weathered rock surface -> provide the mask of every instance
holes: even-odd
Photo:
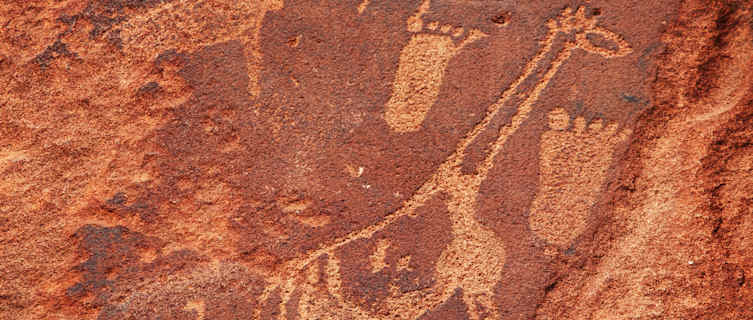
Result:
[[[13,0],[0,3],[0,243],[0,319],[753,319],[753,26],[753,2],[744,0],[574,1],[346,0],[93,0],[29,1]]]

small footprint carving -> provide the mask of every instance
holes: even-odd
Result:
[[[632,131],[627,129],[618,132],[618,123],[611,123],[604,127],[603,121],[599,119],[593,121],[587,126],[584,117],[575,118],[570,129],[570,117],[564,109],[558,108],[548,114],[550,130],[544,133],[541,141],[539,190],[530,210],[529,223],[532,231],[539,237],[554,245],[567,246],[586,229],[588,215],[596,200],[607,175],[607,171],[611,165],[616,147],[627,139]]]
[[[425,0],[419,8],[416,14],[407,21],[407,30],[414,34],[409,42],[403,49],[400,56],[398,70],[393,83],[393,90],[392,95],[385,108],[385,119],[389,126],[397,132],[412,132],[418,130],[432,105],[436,102],[448,62],[462,49],[469,44],[485,37],[484,33],[476,29],[467,30],[463,27],[453,26],[448,24],[442,25],[437,21],[426,23],[420,18],[429,10],[430,0]],[[461,39],[466,37],[458,42],[454,39]]]

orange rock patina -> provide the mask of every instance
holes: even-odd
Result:
[[[753,2],[729,0],[591,1],[307,0],[88,0],[30,1],[10,0],[0,6],[0,171],[0,319],[753,319],[753,243],[753,194]]]

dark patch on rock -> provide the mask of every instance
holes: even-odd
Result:
[[[158,239],[149,237],[122,226],[108,227],[87,225],[80,228],[73,237],[79,241],[82,254],[88,255],[88,259],[74,269],[83,275],[80,281],[67,289],[66,293],[69,298],[82,301],[88,296],[94,298],[86,305],[100,310],[97,319],[108,320],[129,318],[142,319],[168,318],[173,319],[195,319],[197,310],[185,308],[188,302],[202,302],[197,307],[208,319],[235,319],[239,317],[251,318],[259,307],[256,300],[264,287],[264,280],[255,275],[250,274],[238,267],[227,267],[222,274],[222,278],[211,280],[200,277],[192,277],[187,271],[196,270],[199,266],[207,264],[207,259],[190,250],[177,250],[165,255],[161,254],[161,248],[165,245]],[[182,275],[185,280],[195,282],[202,290],[183,285],[180,281],[163,285],[156,291],[152,287],[156,279],[163,279],[168,274],[174,276]],[[148,250],[156,252],[153,260],[142,261],[141,255]]]
[[[641,102],[641,98],[624,93],[623,92],[622,97],[623,99],[631,103],[637,103]]]
[[[281,313],[280,306],[281,302],[282,304],[282,299],[280,295],[280,289],[278,288],[273,291],[270,295],[270,297],[261,307],[260,319],[265,320],[273,320],[278,319],[278,315]]]
[[[173,0],[96,0],[91,3],[99,5],[109,11],[121,11],[126,8],[130,9],[152,7],[159,4],[171,2]]]
[[[121,31],[120,29],[115,29],[108,33],[106,39],[108,43],[119,49],[123,49],[123,43],[122,39],[120,35]]]
[[[127,196],[122,192],[117,192],[117,193],[113,195],[114,196],[106,201],[107,205],[113,206],[122,205],[126,202],[127,198]]]
[[[86,18],[92,23],[93,27],[89,34],[90,39],[94,39],[99,37],[103,35],[112,29],[113,25],[117,24],[126,20],[126,17],[122,16],[111,17],[99,15],[92,14]]]
[[[207,261],[190,250],[180,250],[165,257],[159,258],[150,263],[142,264],[128,273],[121,275],[115,280],[118,284],[109,304],[104,306],[97,319],[105,320],[128,319],[181,319],[192,320],[201,314],[208,319],[224,319],[253,318],[260,306],[257,300],[264,287],[264,281],[256,275],[248,273],[241,268],[228,267],[221,265],[222,276],[213,276],[206,266]],[[168,281],[155,287],[159,280],[164,280],[164,273],[180,280]],[[198,276],[193,276],[190,271],[204,271]]]
[[[80,15],[61,15],[57,20],[63,23],[63,24],[71,26],[72,25],[80,18]]]
[[[163,71],[164,67],[168,65],[178,67],[183,67],[188,59],[188,55],[184,53],[178,53],[175,49],[171,49],[161,53],[155,58],[154,65],[159,72]]]
[[[112,198],[107,200],[102,206],[103,209],[121,216],[128,215],[136,215],[143,221],[149,223],[154,222],[158,215],[158,210],[154,206],[156,196],[153,195],[141,197],[135,200],[132,204],[128,205],[126,204],[127,200],[127,196],[122,192],[117,192]]]
[[[507,24],[509,22],[510,18],[510,13],[506,11],[502,11],[491,18],[491,21],[496,24],[503,25]]]
[[[76,58],[78,55],[68,50],[68,46],[59,39],[49,46],[41,53],[37,55],[34,59],[35,63],[39,65],[43,68],[47,68],[52,61],[60,57]]]
[[[434,310],[430,310],[420,317],[419,320],[453,320],[470,319],[470,316],[468,312],[468,307],[464,302],[462,298],[462,289],[458,288],[450,298]]]
[[[720,80],[719,71],[723,70],[722,65],[731,58],[722,53],[722,50],[730,46],[731,40],[735,35],[733,32],[740,23],[741,16],[737,12],[742,9],[739,4],[734,1],[723,1],[716,4],[720,6],[718,18],[714,20],[714,36],[712,40],[712,47],[708,48],[704,48],[708,53],[698,67],[698,72],[693,81],[694,85],[690,87],[689,97],[693,103],[708,95],[712,89],[718,88]]]
[[[88,255],[88,259],[74,268],[74,270],[82,273],[82,280],[66,290],[67,295],[72,298],[79,299],[90,294],[94,296],[94,306],[103,306],[111,295],[113,283],[109,278],[112,274],[124,269],[133,264],[137,263],[139,259],[137,252],[148,247],[147,238],[136,232],[132,232],[127,228],[122,226],[110,227],[103,227],[95,225],[85,225],[77,230],[73,235],[80,243],[79,247],[84,255]]]
[[[106,41],[117,48],[122,50],[122,42],[119,29],[112,30],[114,26],[130,19],[128,10],[151,8],[160,4],[170,2],[173,0],[91,0],[81,12],[71,15],[61,15],[56,19],[67,26],[66,30],[61,33],[58,37],[71,33],[78,20],[87,20],[93,27],[89,33],[89,39],[96,39],[106,34]]]
[[[152,81],[146,84],[140,88],[138,89],[137,94],[138,95],[152,94],[160,90],[161,87],[160,87],[159,83]]]

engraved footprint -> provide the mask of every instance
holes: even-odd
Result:
[[[442,25],[436,21],[425,24],[421,17],[429,10],[430,0],[425,0],[419,8],[416,14],[407,21],[407,30],[415,34],[401,52],[398,70],[393,85],[392,95],[385,108],[385,120],[392,129],[398,132],[411,132],[419,129],[429,109],[437,99],[448,62],[465,46],[487,36],[482,31],[475,29],[466,31],[463,27],[453,26],[448,24]],[[466,37],[458,43],[453,39],[460,39]]]
[[[593,120],[587,128],[584,117],[577,117],[573,122],[572,128],[568,129],[570,122],[570,117],[564,109],[558,108],[548,113],[550,130],[542,135],[540,154],[540,173],[539,190],[530,210],[529,223],[532,231],[539,237],[554,245],[566,246],[585,230],[587,225],[587,218],[591,208],[595,204],[613,158],[616,147],[627,139],[632,131],[627,129],[618,132],[618,123],[611,123],[604,128],[602,119]]]

